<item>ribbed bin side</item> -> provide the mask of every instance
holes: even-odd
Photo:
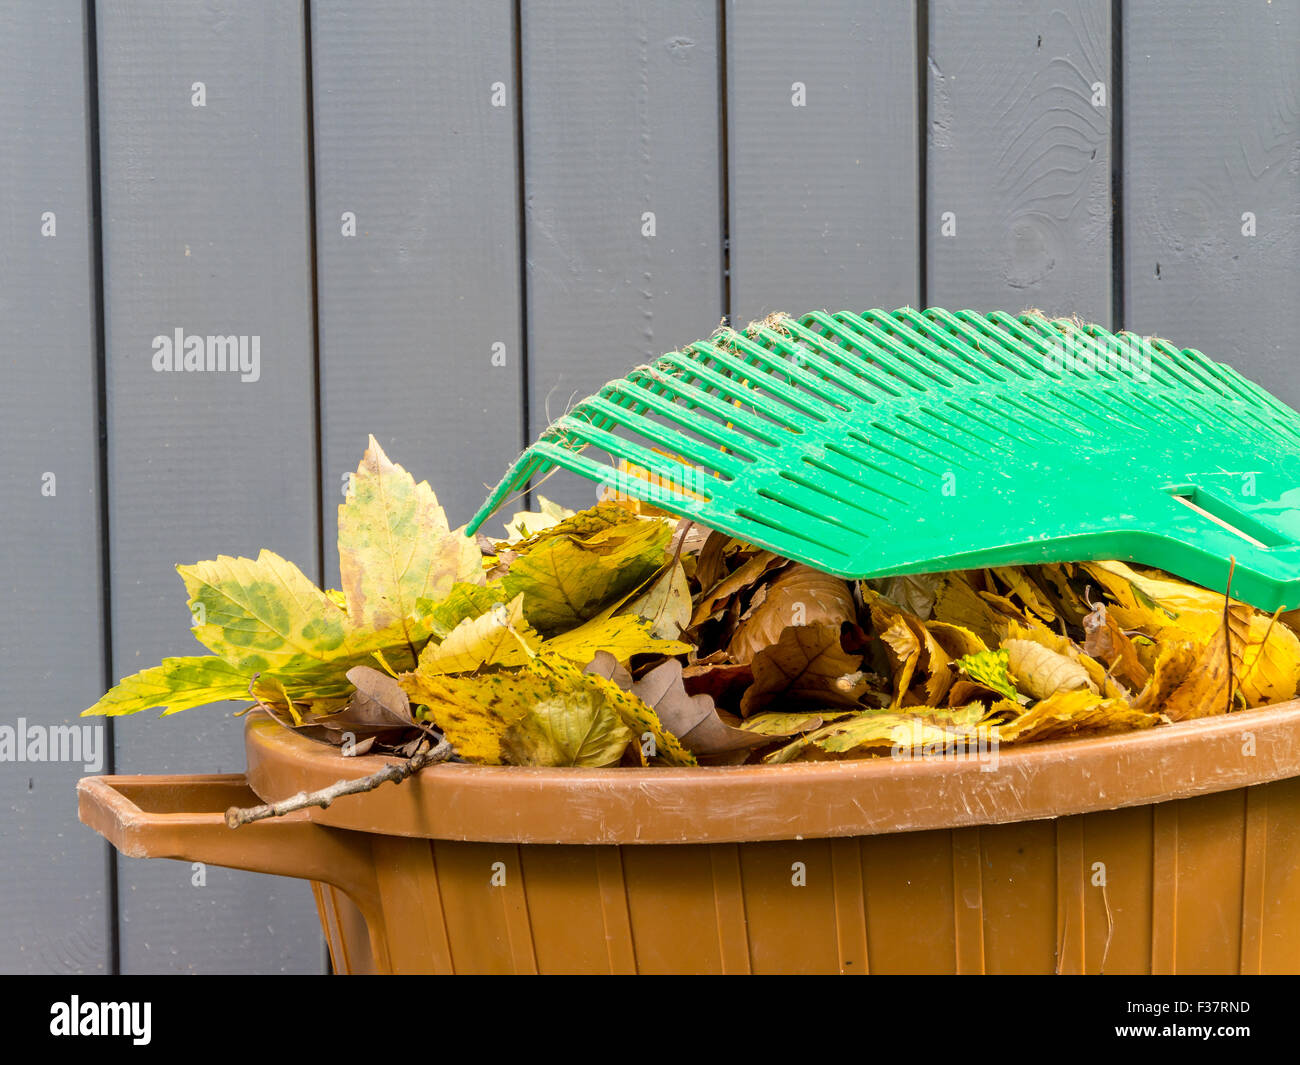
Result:
[[[384,927],[368,932],[357,908],[336,889],[316,886],[318,902],[336,970],[454,973],[1283,973],[1300,971],[1300,778],[1179,801],[1065,818],[962,829],[836,839],[732,844],[609,846],[470,843],[373,836]]]

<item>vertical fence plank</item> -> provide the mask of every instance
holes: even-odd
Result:
[[[1050,314],[1077,315],[1109,326],[1111,318],[1111,121],[1114,87],[1109,84],[1111,51],[1110,0],[1036,0],[1003,6],[974,6],[954,0],[938,0],[930,6],[928,109],[927,302],[944,306],[1016,312],[1033,305]]]
[[[1124,203],[1126,324],[1137,332],[1157,334],[1227,362],[1292,404],[1300,406],[1300,376],[1296,372],[1296,336],[1300,334],[1300,300],[1296,300],[1296,280],[1300,273],[1300,174],[1295,147],[1300,139],[1300,66],[1296,61],[1300,8],[1285,3],[1234,5],[1227,10],[1152,0],[1137,0],[1124,6]]]
[[[723,313],[717,13],[713,6],[680,0],[650,5],[579,0],[561,5],[523,4],[521,32],[523,81],[530,429],[533,436],[572,404],[638,363],[710,333]],[[582,506],[591,501],[591,487],[556,490],[550,482],[542,491]]]
[[[860,3],[838,0],[798,3],[787,0],[732,0],[726,7],[731,311],[737,325],[777,310],[798,314],[816,308],[857,310],[916,303],[919,296],[918,115],[914,3]]]
[[[363,5],[332,0],[312,4],[319,322],[321,363],[325,580],[337,582],[336,507],[372,432],[395,460],[432,484],[454,525],[466,521],[522,446],[523,351],[520,324],[516,78],[512,2],[430,4],[411,0]]]
[[[107,759],[104,724],[80,722],[76,715],[99,696],[104,675],[98,444],[97,339],[85,18],[80,0],[24,0],[0,7],[0,344],[3,366],[0,390],[0,543],[0,593],[0,662],[9,681],[0,724],[13,742],[0,765],[0,909],[0,970],[7,972],[104,972],[109,964],[108,865],[105,845],[77,823],[73,788],[82,772],[106,772],[106,761],[46,762],[18,762],[19,751],[27,755],[26,727],[74,726],[97,739],[100,759]]]
[[[303,11],[300,4],[225,3],[101,0],[98,8],[104,269],[108,405],[108,474],[114,675],[152,666],[166,654],[200,653],[174,564],[268,547],[314,573],[317,567],[318,517]],[[323,954],[308,885],[219,869],[123,859],[119,866],[120,944],[123,971],[318,972]],[[120,772],[233,771],[243,766],[241,727],[220,704],[159,722],[146,715],[117,723],[117,767]],[[260,360],[246,371],[156,372],[154,337],[172,337],[177,329],[188,335],[260,337]]]

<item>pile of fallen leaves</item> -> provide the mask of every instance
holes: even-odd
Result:
[[[571,766],[735,764],[853,757],[939,747],[986,728],[1002,745],[1141,728],[1287,700],[1300,683],[1300,642],[1288,616],[1271,615],[1158,572],[1106,561],[999,568],[864,581],[843,581],[727,535],[629,501],[609,500],[576,514],[543,500],[540,511],[515,514],[501,540],[451,530],[431,488],[389,461],[373,438],[339,511],[340,590],[320,590],[293,564],[271,552],[178,567],[189,593],[195,635],[212,655],[172,658],[122,681],[86,713],[119,715],[162,706],[166,714],[215,701],[249,699],[283,724],[353,754],[380,751],[412,755],[446,739],[461,760],[483,764]]]

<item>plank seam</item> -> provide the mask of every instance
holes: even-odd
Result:
[[[305,111],[304,120],[308,225],[308,251],[310,267],[313,393],[314,432],[313,437],[315,470],[318,488],[316,521],[317,547],[317,569],[320,587],[331,587],[331,581],[325,573],[325,486],[322,393],[321,338],[318,269],[317,230],[318,221],[315,149],[315,96],[313,75],[312,0],[304,0],[304,81]]]
[[[917,208],[918,284],[917,298],[919,307],[927,307],[929,282],[928,263],[928,220],[929,110],[929,0],[916,0],[915,18],[916,84],[916,120],[919,126],[917,146],[917,181],[918,185]]]
[[[513,0],[513,54],[515,115],[516,196],[519,284],[520,400],[519,447],[526,448],[531,438],[531,415],[529,349],[529,293],[527,247],[527,192],[525,162],[525,144],[523,82],[523,38],[521,0]],[[531,487],[526,486],[520,502],[525,510],[531,509]]]
[[[1268,788],[1258,786],[1244,789],[1244,812],[1241,935],[1239,970],[1242,975],[1260,975],[1263,970],[1263,952],[1267,903],[1266,891],[1267,877],[1268,803]]]
[[[114,684],[111,600],[111,565],[108,484],[107,342],[102,223],[101,158],[99,101],[98,42],[99,35],[95,0],[84,0],[86,117],[88,150],[88,176],[91,204],[89,240],[92,264],[92,287],[97,416],[97,476],[99,539],[99,565],[101,581],[101,629],[103,656],[103,691],[109,690]],[[113,975],[120,975],[120,942],[118,872],[118,855],[115,848],[103,841],[106,857],[106,895],[108,942],[108,970]],[[111,716],[103,719],[106,775],[115,774],[115,722]]]
[[[720,206],[719,214],[721,263],[722,271],[721,284],[722,312],[727,321],[731,322],[730,207],[730,158],[728,92],[728,69],[726,0],[717,0],[717,30],[719,108],[719,184]]]
[[[1110,73],[1111,129],[1110,145],[1111,161],[1111,331],[1123,329],[1125,325],[1125,266],[1123,200],[1124,182],[1123,173],[1124,163],[1123,110],[1125,103],[1123,92],[1123,21],[1122,0],[1111,0],[1111,69]]]

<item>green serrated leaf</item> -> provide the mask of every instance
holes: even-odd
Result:
[[[633,519],[581,539],[575,536],[548,536],[525,554],[514,560],[501,582],[509,598],[523,593],[525,617],[538,631],[548,636],[573,628],[600,613],[604,606],[633,590],[663,565],[671,530],[665,522]]]
[[[957,665],[969,679],[1013,701],[1020,698],[1009,672],[1009,652],[1005,649],[997,649],[967,655],[957,660]]]
[[[191,630],[202,644],[247,675],[270,671],[299,672],[347,654],[356,638],[345,612],[320,591],[294,564],[265,549],[256,560],[226,556],[177,568],[189,592],[191,612],[200,621]]]
[[[95,704],[83,712],[82,716],[122,716],[157,707],[163,707],[165,716],[196,706],[228,700],[249,700],[248,687],[251,676],[219,658],[210,656],[166,657],[159,665],[124,678]]]
[[[431,676],[419,670],[398,678],[413,702],[429,707],[429,715],[465,760],[482,764],[565,766],[599,766],[617,763],[632,736],[599,681],[560,659],[536,658],[518,670],[465,676]]]
[[[445,639],[462,621],[481,616],[497,604],[504,604],[514,597],[507,595],[500,579],[483,584],[464,582],[455,583],[443,599],[422,598],[416,601],[411,617],[425,628],[438,640]]]

